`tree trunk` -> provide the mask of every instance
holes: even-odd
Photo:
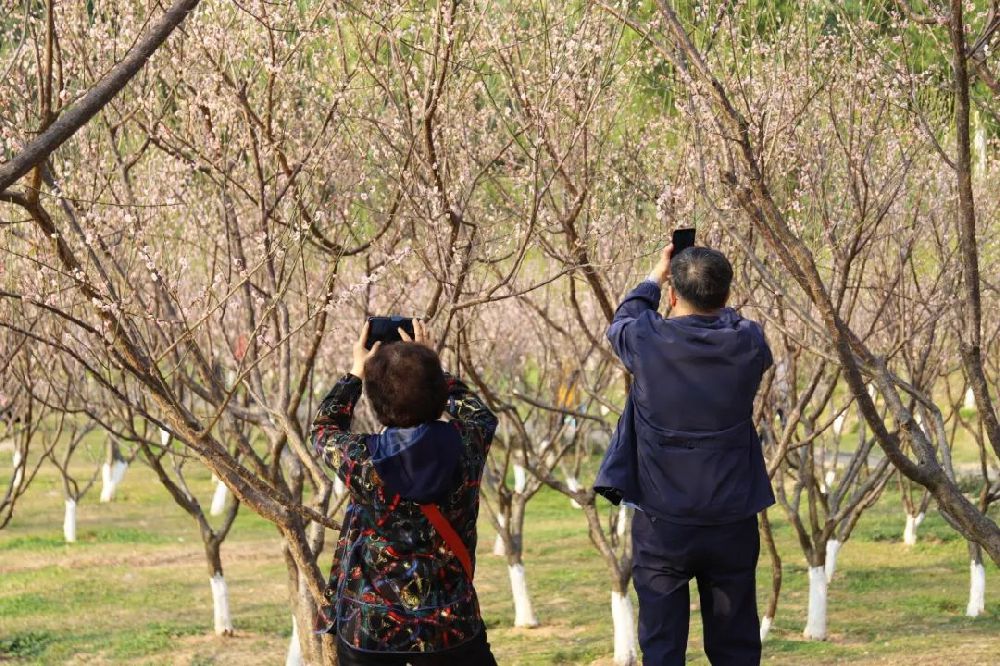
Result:
[[[621,503],[619,506],[619,510],[616,525],[616,532],[618,539],[626,539],[629,522],[629,510],[625,503]]]
[[[298,624],[294,614],[292,616],[292,626],[293,628],[288,648],[286,659],[285,666],[306,666],[303,660],[298,628]]]
[[[63,530],[65,542],[70,543],[75,543],[77,539],[77,502],[73,499],[65,499],[65,506]]]
[[[129,464],[123,460],[113,460],[102,465],[101,472],[102,484],[100,496],[100,503],[106,503],[113,500],[118,486],[123,480]]]
[[[608,539],[597,511],[593,494],[589,494],[588,501],[582,506],[586,517],[591,541],[603,557],[610,573],[611,591],[611,604],[614,644],[614,663],[618,666],[630,666],[637,663],[636,631],[631,602],[627,595],[627,588],[631,575],[632,552],[630,544],[626,543],[620,559],[612,542]]]
[[[614,588],[611,593],[611,606],[614,636],[614,665],[619,666],[635,666],[638,662],[638,655],[636,643],[636,630],[632,603],[626,591]]]
[[[101,503],[105,503],[110,502],[113,497],[115,488],[114,488],[112,471],[110,463],[106,462],[101,465],[101,491],[99,501]]]
[[[15,449],[12,460],[13,478],[11,486],[13,493],[16,493],[19,488],[24,477],[24,461],[20,450]]]
[[[566,484],[570,491],[577,492],[581,489],[581,485],[575,476],[567,475],[566,478]],[[583,507],[574,499],[570,499],[571,507],[575,509],[580,509]]]
[[[306,580],[306,573],[300,572],[291,551],[291,547],[286,542],[283,548],[289,575],[289,599],[294,620],[293,631],[300,627],[313,627],[316,605]],[[318,636],[312,631],[297,631],[299,647],[299,656],[303,663],[312,666],[328,665],[332,666],[336,665],[336,638],[329,635]]]
[[[514,489],[515,493],[523,494],[526,489],[527,480],[525,467],[515,462],[513,466],[514,480]]]
[[[906,524],[903,537],[904,544],[908,546],[912,546],[916,544],[917,540],[917,529],[923,521],[925,517],[925,512],[919,512],[918,514],[914,515],[907,513],[906,520]]]
[[[829,539],[826,545],[826,557],[824,569],[827,582],[830,582],[835,574],[837,557],[842,544],[836,539]]]
[[[210,575],[210,584],[213,602],[214,633],[221,636],[233,636],[234,630],[228,600],[228,590],[221,563],[220,542],[214,539],[207,539],[204,544]]]
[[[514,627],[537,627],[539,623],[533,608],[528,590],[523,562],[523,535],[526,503],[527,499],[523,494],[516,494],[511,501],[511,517],[508,529],[511,551],[508,555],[508,569],[515,612]]]
[[[526,581],[525,570],[523,564],[519,561],[515,564],[509,564],[508,568],[515,612],[514,627],[537,627],[539,623],[533,608]]]
[[[113,476],[111,472],[111,463],[104,463],[101,467],[101,496],[100,500],[101,504],[105,504],[111,501],[115,494],[115,484]]]
[[[763,644],[768,635],[773,622],[773,616],[766,615],[761,619],[759,633],[760,631],[760,639]]]
[[[827,628],[827,579],[824,566],[809,566],[809,595],[807,624],[803,633],[806,638],[816,640],[825,640]]]
[[[782,581],[782,562],[776,546],[766,509],[760,516],[760,525],[764,543],[767,547],[772,563],[772,586],[771,595],[760,626],[760,638],[762,642],[766,639],[775,617]]]
[[[215,516],[221,515],[225,509],[228,491],[226,485],[220,481],[217,481],[212,500],[210,510],[210,515]]]
[[[985,596],[986,574],[982,559],[982,550],[977,544],[969,543],[970,555],[970,589],[966,615],[970,617],[977,617],[985,612]]]
[[[498,532],[495,539],[492,553],[495,556],[506,556],[506,549],[502,535]],[[501,514],[498,513],[497,517],[497,521],[501,530],[505,529],[505,517]]]
[[[220,571],[210,578],[210,583],[213,600],[214,631],[217,635],[226,636],[232,636],[234,632],[228,601],[228,591],[226,582],[223,575]]]

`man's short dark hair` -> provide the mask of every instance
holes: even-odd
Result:
[[[733,276],[733,269],[727,258],[720,251],[707,247],[695,246],[684,250],[671,259],[670,265],[672,284],[678,294],[695,308],[702,311],[709,311],[724,307],[727,300]]]
[[[365,363],[364,391],[377,417],[387,427],[413,427],[439,419],[447,403],[448,394],[446,382],[438,354],[433,350],[421,344],[402,342],[383,344]]]

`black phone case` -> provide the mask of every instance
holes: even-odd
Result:
[[[673,245],[673,256],[677,256],[681,252],[695,245],[695,229],[691,228],[678,229],[673,232],[671,241]]]
[[[365,345],[367,349],[371,349],[377,341],[385,344],[402,341],[399,331],[401,327],[412,339],[414,335],[413,318],[398,316],[387,316],[385,317],[369,317],[369,332]]]

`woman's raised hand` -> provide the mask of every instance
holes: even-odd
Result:
[[[433,344],[431,340],[424,321],[417,319],[413,320],[414,335],[412,338],[401,328],[397,329],[403,341],[420,344],[433,349]]]
[[[364,368],[365,362],[381,347],[381,342],[376,342],[370,350],[366,348],[366,342],[368,337],[370,326],[370,322],[366,321],[360,333],[359,337],[354,344],[352,348],[352,365],[351,374],[361,379],[364,379]]]

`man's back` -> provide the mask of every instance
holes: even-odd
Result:
[[[636,350],[634,393],[637,405],[643,417],[656,427],[685,431],[715,431],[729,428],[751,417],[754,400],[764,369],[770,365],[770,354],[759,326],[753,321],[742,319],[734,310],[726,308],[716,317],[691,315],[670,319],[652,318],[635,322],[640,326],[649,326]]]
[[[760,326],[726,307],[713,316],[694,314],[664,320],[658,313],[660,287],[647,280],[631,292],[620,305],[607,334],[614,350],[635,379],[626,407],[595,488],[614,498],[615,488],[623,499],[658,517],[682,524],[723,524],[752,516],[774,502],[757,433],[752,420],[753,402],[763,374],[773,361]]]

